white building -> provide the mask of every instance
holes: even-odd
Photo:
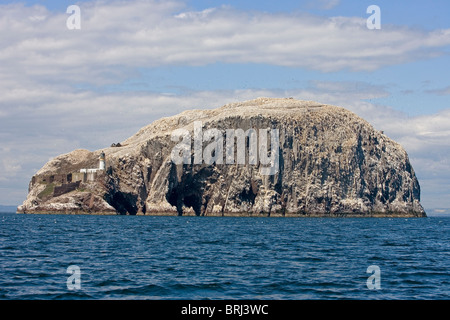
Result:
[[[84,173],[84,177],[83,181],[95,181],[97,175],[95,174],[99,171],[104,171],[106,166],[105,159],[105,155],[103,151],[100,155],[99,160],[99,167],[97,168],[89,169],[83,168],[85,169],[80,169],[80,173]]]

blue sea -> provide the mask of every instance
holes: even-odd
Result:
[[[284,218],[196,217],[100,216],[78,215],[28,215],[0,214],[0,300],[41,299],[47,300],[62,299],[158,299],[253,299],[263,300],[400,299],[440,300],[450,298],[450,217],[409,218]]]

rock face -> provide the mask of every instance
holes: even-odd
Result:
[[[18,209],[19,213],[118,214],[228,216],[397,216],[420,217],[426,216],[420,202],[420,186],[404,149],[358,116],[342,108],[309,101],[261,98],[249,101],[229,104],[215,110],[191,110],[172,117],[160,119],[143,128],[133,136],[119,144],[97,151],[78,150],[57,157],[46,164],[31,179],[28,197]],[[106,170],[95,169],[102,151],[106,157]],[[240,133],[248,134],[243,140],[231,139]],[[246,160],[242,164],[243,153]]]

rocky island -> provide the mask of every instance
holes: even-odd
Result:
[[[124,141],[96,151],[78,150],[56,157],[44,165],[31,179],[27,199],[17,208],[17,213],[109,214],[136,215],[258,216],[397,217],[426,217],[420,202],[420,186],[405,150],[398,144],[353,113],[343,108],[314,102],[289,99],[258,98],[250,101],[229,104],[213,110],[192,110],[155,121]]]

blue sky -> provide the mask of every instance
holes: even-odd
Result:
[[[237,0],[226,1],[214,0],[191,0],[184,1],[186,9],[199,11],[213,7],[230,6],[243,11],[256,11],[276,13],[289,13],[302,12],[306,11],[315,14],[331,17],[336,16],[361,16],[365,11],[367,7],[374,4],[380,6],[383,14],[382,18],[384,23],[403,25],[434,29],[437,28],[448,28],[450,24],[448,17],[449,2],[445,0],[434,0],[430,1],[416,0],[402,1],[398,0],[394,1],[379,0],[379,1],[367,0],[315,1],[311,0],[271,1]],[[20,0],[13,1],[2,1],[5,3],[25,3],[28,7],[36,4],[42,5],[53,11],[64,11],[69,5],[76,4],[82,4],[91,0],[76,1],[70,0],[30,0],[26,1]],[[330,8],[326,9],[328,3]]]
[[[127,138],[144,126],[159,118],[193,108],[214,108],[229,102],[265,96],[282,97],[287,96],[343,106],[356,113],[403,145],[407,151],[422,187],[422,203],[427,208],[450,208],[450,78],[448,72],[450,68],[450,2],[442,0],[424,1],[354,1],[343,0],[299,1],[187,1],[145,1],[141,0],[119,1],[1,1],[0,6],[0,119],[2,124],[0,132],[0,203],[18,205],[26,196],[29,179],[49,159],[77,148],[96,150]],[[378,5],[381,10],[381,30],[370,30],[365,27],[368,5]],[[67,6],[78,4],[81,10],[81,30],[67,30]]]

